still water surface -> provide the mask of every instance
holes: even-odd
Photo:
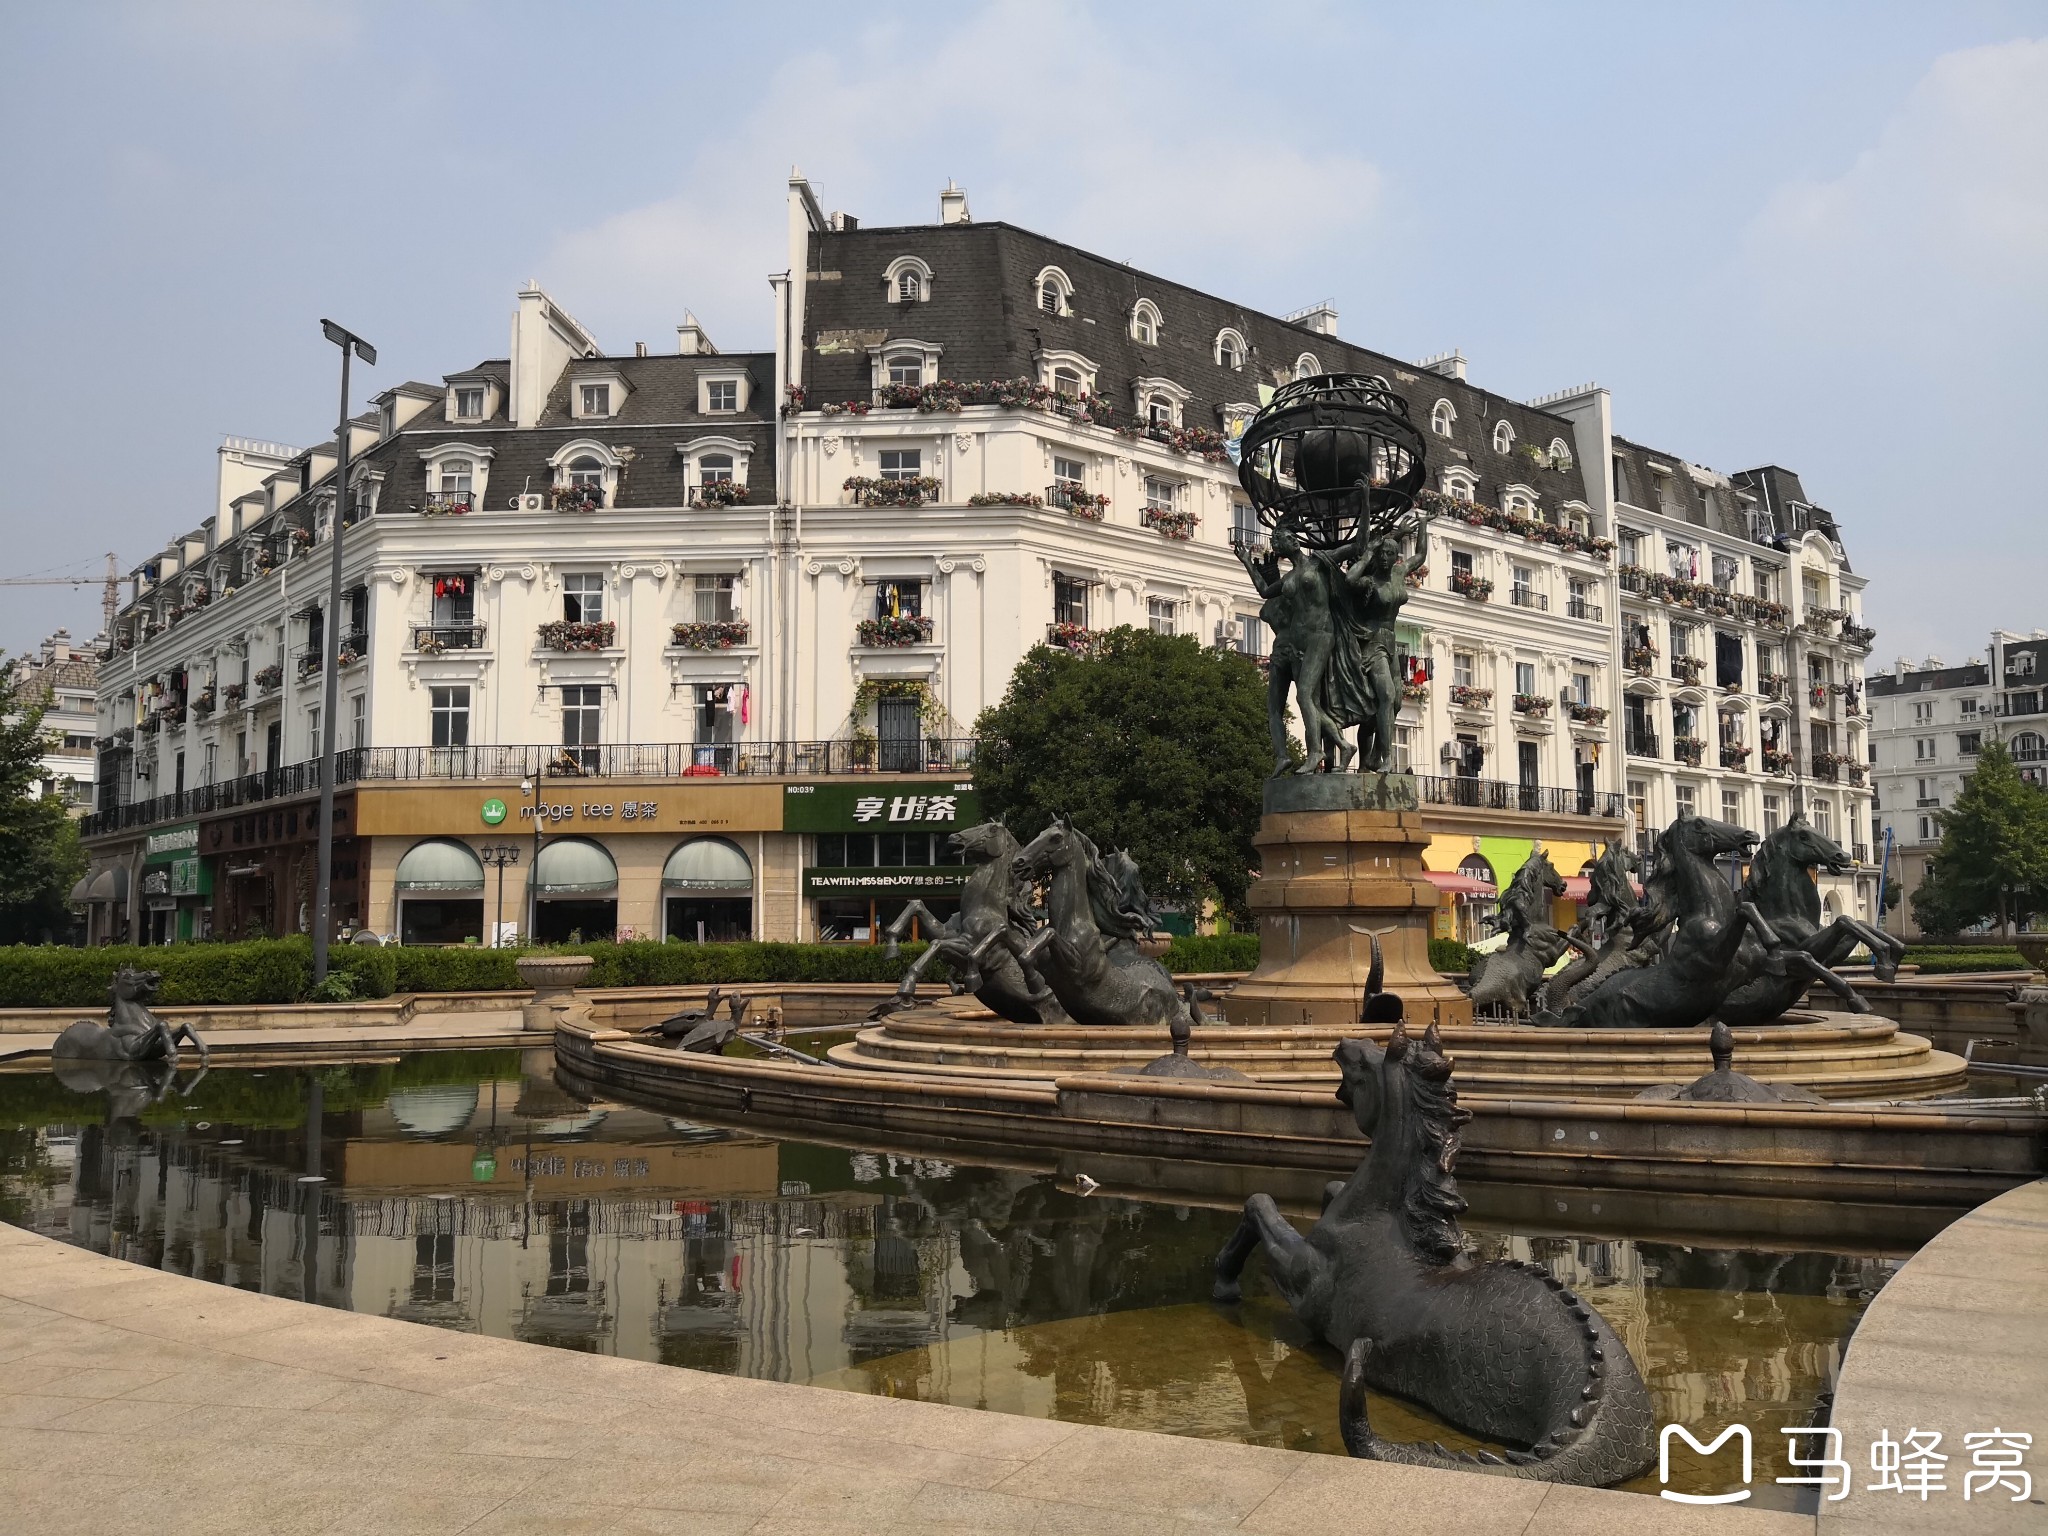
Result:
[[[411,1056],[392,1064],[209,1073],[193,1094],[108,1126],[102,1100],[73,1095],[45,1076],[0,1076],[0,1218],[111,1256],[232,1286],[437,1326],[707,1370],[1054,1418],[1340,1454],[1333,1360],[1254,1279],[1241,1310],[1207,1303],[1210,1260],[1233,1226],[1243,1170],[1222,1170],[1211,1204],[1081,1195],[1054,1170],[793,1141],[699,1124],[635,1105],[574,1099],[551,1079],[548,1052]],[[1709,1430],[1744,1421],[1757,1436],[1758,1502],[1790,1507],[1779,1426],[1811,1423],[1862,1307],[1927,1232],[1834,1239],[1831,1248],[1715,1246],[1657,1219],[1601,1216],[1598,1200],[1493,1200],[1471,1186],[1467,1231],[1480,1254],[1538,1261],[1601,1309],[1645,1371],[1661,1419]],[[1379,1402],[1373,1412],[1382,1433],[1471,1445],[1407,1404]]]

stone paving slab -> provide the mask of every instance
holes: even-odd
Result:
[[[11,1536],[286,1536],[639,1533],[655,1536],[814,1536],[875,1531],[1156,1536],[1241,1532],[1294,1536],[1449,1536],[1629,1532],[1631,1536],[1812,1536],[1812,1518],[1748,1510],[1700,1511],[1643,1497],[1050,1421],[729,1377],[456,1333],[247,1293],[130,1265],[0,1225],[0,1527]]]

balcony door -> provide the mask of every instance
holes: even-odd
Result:
[[[922,765],[922,731],[918,698],[912,697],[885,697],[877,700],[877,732],[879,767],[882,772],[916,772]]]

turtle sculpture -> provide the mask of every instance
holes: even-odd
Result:
[[[1264,1249],[1269,1280],[1305,1326],[1344,1355],[1338,1419],[1348,1450],[1359,1457],[1589,1486],[1610,1486],[1642,1473],[1654,1458],[1655,1415],[1647,1388],[1625,1345],[1603,1317],[1539,1266],[1512,1261],[1478,1263],[1467,1253],[1458,1217],[1465,1207],[1454,1180],[1460,1130],[1471,1114],[1459,1107],[1434,1024],[1416,1041],[1397,1023],[1384,1049],[1368,1041],[1343,1041],[1334,1053],[1342,1075],[1338,1095],[1371,1145],[1351,1179],[1328,1186],[1322,1219],[1303,1237],[1268,1194],[1252,1195],[1239,1228],[1215,1260],[1214,1300],[1227,1305],[1240,1301],[1242,1268],[1252,1252]],[[1502,1448],[1470,1455],[1385,1439],[1374,1431],[1367,1412],[1366,1387],[1411,1399],[1460,1429]]]

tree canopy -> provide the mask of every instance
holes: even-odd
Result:
[[[1153,898],[1194,910],[1207,897],[1241,920],[1256,861],[1252,840],[1261,815],[1263,785],[1270,768],[1264,678],[1249,656],[1204,647],[1192,638],[1122,628],[1103,634],[1085,654],[1039,645],[1021,660],[1001,701],[980,715],[975,780],[985,805],[1026,842],[1061,813],[1106,852],[1121,846],[1137,861]]]
[[[17,666],[0,658],[0,943],[42,942],[65,937],[73,924],[67,897],[85,865],[75,828],[62,795],[31,796],[31,790],[43,777],[42,755],[47,744],[43,723],[48,691],[33,692]]]
[[[1938,814],[1943,840],[1912,900],[1915,919],[1925,932],[1952,933],[1990,920],[2005,934],[2048,906],[2048,791],[2023,779],[2002,742],[1987,741],[1952,808]]]

